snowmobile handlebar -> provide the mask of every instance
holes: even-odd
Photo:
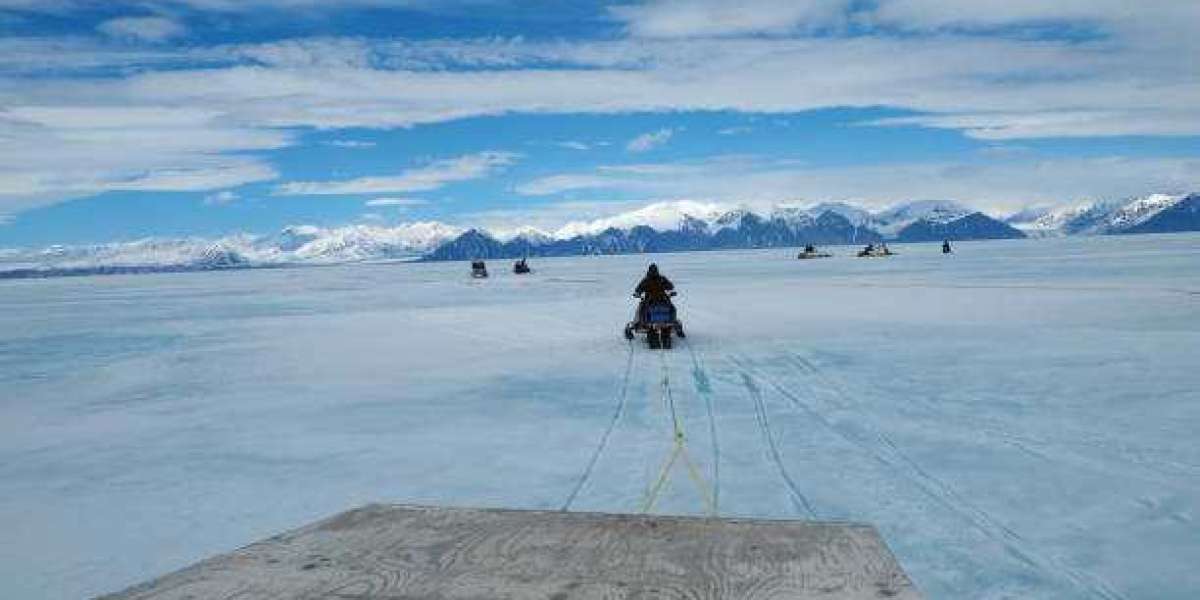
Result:
[[[678,295],[676,291],[671,291],[667,293],[669,297],[675,297]],[[632,294],[632,297],[636,298],[640,298],[644,295],[641,293],[636,293],[636,292]]]

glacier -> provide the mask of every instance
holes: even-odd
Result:
[[[1200,377],[1194,365],[1200,342],[1200,233],[961,242],[944,257],[936,244],[895,244],[889,259],[857,260],[841,247],[830,260],[799,261],[786,249],[536,259],[533,276],[514,276],[499,268],[489,280],[472,280],[457,262],[356,263],[309,269],[260,269],[0,281],[0,597],[36,600],[88,597],[116,589],[369,501],[638,513],[674,444],[666,393],[674,403],[703,486],[683,472],[671,471],[652,513],[720,515],[862,521],[875,524],[922,591],[932,598],[1196,598],[1200,584]],[[619,334],[633,307],[630,289],[652,259],[675,281],[688,338],[667,354],[628,344]]]

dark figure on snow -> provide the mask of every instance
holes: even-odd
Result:
[[[816,252],[815,247],[811,244],[807,244],[804,248],[804,253],[808,254],[812,254]]]
[[[641,298],[641,302],[638,308],[638,318],[641,320],[645,318],[645,309],[650,303],[661,302],[671,305],[671,319],[675,319],[675,309],[670,300],[670,292],[675,289],[673,283],[668,279],[660,274],[656,264],[651,264],[645,276],[638,284],[635,289],[635,294]]]
[[[942,250],[943,254],[948,254],[952,252],[951,245],[948,239],[943,241]]]

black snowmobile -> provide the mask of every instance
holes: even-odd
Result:
[[[480,260],[474,260],[471,265],[471,276],[474,278],[488,278],[488,273],[484,261]]]
[[[942,247],[942,254],[951,254],[953,251],[949,240],[944,240]]]
[[[802,252],[797,255],[797,259],[808,259],[827,258],[832,256],[831,254],[818,251],[815,246],[809,244],[804,247]]]
[[[652,349],[672,349],[672,334],[682,338],[686,337],[682,324],[677,318],[674,305],[668,300],[655,301],[639,302],[639,307],[635,316],[635,320],[627,324],[624,330],[624,335],[627,340],[634,340],[636,333],[646,333],[648,346]],[[643,299],[641,294],[634,294],[635,298]],[[677,295],[673,290],[668,296],[673,297]]]
[[[532,271],[530,267],[529,267],[525,258],[523,258],[514,263],[513,270],[514,274],[530,274]]]
[[[895,253],[888,248],[886,244],[868,244],[865,248],[857,253],[857,257],[885,257],[894,255]]]

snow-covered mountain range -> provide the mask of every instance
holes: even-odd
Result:
[[[875,212],[847,203],[822,203],[810,206],[779,205],[761,214],[743,206],[732,206],[714,203],[681,200],[655,203],[638,209],[603,218],[587,221],[573,221],[557,229],[543,230],[528,227],[518,230],[499,232],[488,231],[488,235],[502,241],[508,241],[516,237],[549,241],[597,235],[609,230],[629,230],[640,225],[659,231],[674,231],[682,228],[701,229],[713,233],[725,229],[738,227],[743,217],[752,214],[765,220],[780,219],[795,227],[811,226],[817,218],[827,212],[846,219],[852,227],[872,229],[884,236],[894,236],[905,226],[922,219],[940,222],[948,222],[965,216],[975,211],[951,201],[919,201],[902,204]]]
[[[73,246],[58,246],[32,251],[10,250],[0,253],[0,277],[25,277],[101,273],[118,273],[202,270],[311,264],[331,264],[372,260],[416,260],[462,233],[461,228],[435,222],[415,222],[392,227],[357,225],[334,228],[303,226],[288,227],[275,234],[263,236],[239,234],[216,239],[193,238],[165,239],[150,238],[128,242]]]
[[[596,253],[601,254],[795,246],[805,244],[854,244],[890,239],[902,241],[922,241],[951,239],[989,239],[1026,237],[1022,232],[996,219],[949,201],[927,201],[907,203],[875,212],[844,203],[827,203],[810,206],[776,206],[767,211],[757,212],[746,207],[731,207],[701,202],[679,201],[658,203],[612,217],[583,222],[573,222],[555,231],[542,231],[506,239],[481,230],[471,230],[436,249],[428,258],[434,260],[454,260],[527,256],[554,256]]]
[[[1101,202],[1053,208],[1028,208],[999,220],[950,201],[919,201],[874,211],[846,203],[825,203],[808,206],[781,205],[759,213],[748,208],[693,201],[661,202],[601,219],[571,222],[551,231],[525,226],[492,232],[435,222],[415,222],[392,226],[358,225],[330,228],[295,226],[270,235],[256,236],[240,234],[220,238],[144,239],[130,242],[74,246],[59,246],[38,250],[0,249],[0,277],[28,277],[79,274],[198,270],[324,264],[386,260],[448,260],[482,258],[795,246],[805,244],[855,244],[881,240],[926,241],[1159,232],[1200,230],[1200,194],[1182,195],[1153,194],[1118,202]]]
[[[1094,202],[1058,207],[1030,208],[1009,216],[1005,222],[1032,236],[1049,236],[1168,232],[1200,230],[1200,223],[1194,216],[1196,206],[1200,205],[1200,194],[1151,194],[1120,201]]]

